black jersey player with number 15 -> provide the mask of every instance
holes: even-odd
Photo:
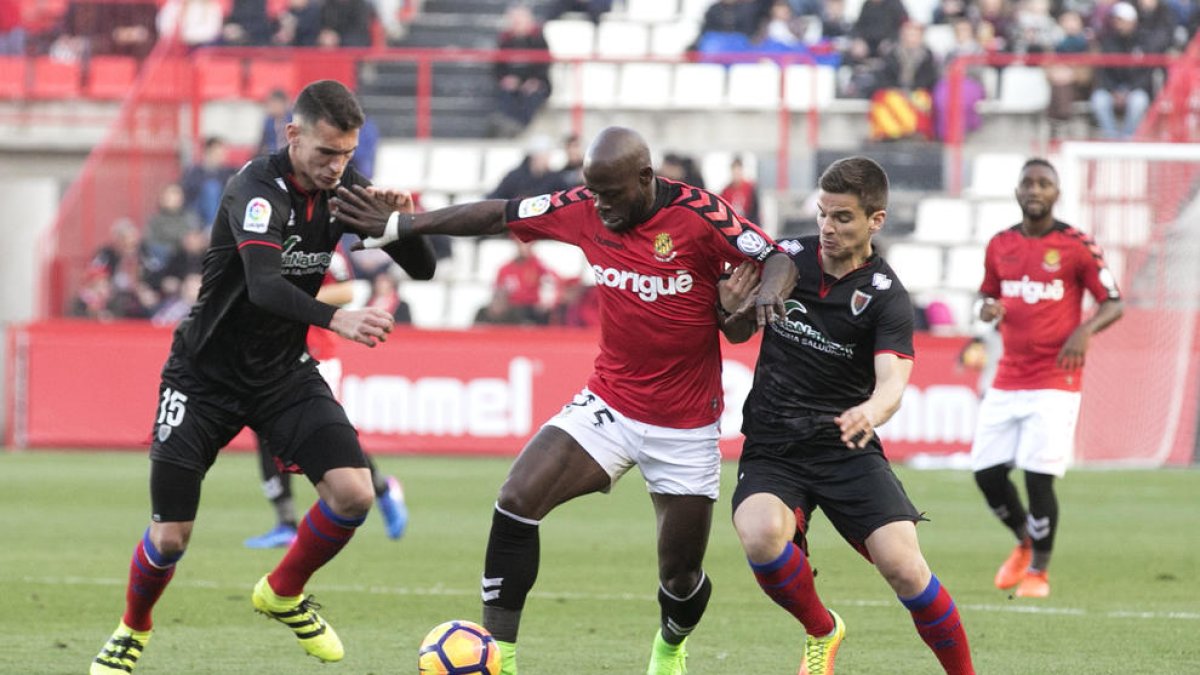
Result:
[[[851,157],[834,162],[819,179],[818,235],[778,242],[797,267],[797,283],[785,303],[786,317],[766,326],[753,384],[743,411],[744,446],[733,503],[735,527],[755,576],[765,593],[802,623],[807,636],[800,674],[832,674],[836,653],[846,631],[842,618],[824,606],[815,589],[805,539],[813,511],[819,507],[841,535],[874,564],[912,615],[918,631],[948,673],[973,673],[967,639],[952,599],[931,572],[919,548],[915,524],[921,517],[892,471],[874,430],[898,410],[914,359],[912,308],[907,292],[886,261],[873,251],[872,238],[885,222],[889,183],[881,166],[866,157]]]
[[[342,309],[314,299],[346,224],[332,216],[329,202],[334,189],[343,184],[361,186],[401,210],[412,211],[406,193],[365,187],[370,183],[349,166],[365,118],[354,96],[342,84],[324,79],[306,86],[295,101],[293,121],[286,126],[288,147],[245,164],[224,190],[204,263],[202,287],[195,307],[178,328],[162,377],[150,456],[151,523],[133,551],[123,620],[91,665],[91,675],[118,675],[132,672],[152,633],[152,611],[188,545],[199,503],[202,479],[222,448],[246,426],[258,433],[282,462],[298,466],[314,484],[319,498],[300,524],[297,536],[280,563],[253,588],[252,607],[290,627],[306,652],[325,662],[343,658],[343,645],[302,592],[310,576],[343,549],[375,500],[370,475],[357,434],[306,350],[306,332],[315,325],[370,347],[386,339],[394,324],[391,315],[379,309]],[[436,265],[431,246],[411,236],[384,249],[415,278],[430,278]]]

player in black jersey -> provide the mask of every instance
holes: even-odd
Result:
[[[734,524],[753,571],[765,593],[802,623],[807,633],[802,674],[832,674],[835,655],[845,633],[843,620],[823,605],[814,588],[805,539],[812,512],[819,506],[842,536],[874,564],[912,614],[917,630],[948,673],[973,673],[968,643],[952,598],[932,574],[920,551],[914,523],[922,519],[891,469],[874,430],[897,411],[914,362],[912,309],[908,294],[886,261],[873,251],[872,237],[886,222],[887,176],[877,163],[861,156],[835,161],[820,178],[818,202],[819,235],[779,242],[792,257],[798,272],[797,283],[785,303],[786,317],[766,327],[752,387],[745,404],[742,429],[746,437],[733,502]],[[756,327],[750,317],[733,316],[730,321],[744,323],[747,337]]]
[[[394,324],[391,315],[379,309],[342,310],[314,299],[345,225],[330,214],[329,199],[339,185],[369,185],[348,163],[356,148],[364,114],[351,93],[340,83],[326,80],[307,85],[295,101],[293,121],[287,125],[288,146],[276,154],[251,161],[227,184],[212,230],[212,242],[205,258],[200,296],[187,319],[178,326],[162,378],[150,456],[151,523],[136,546],[130,566],[125,612],[117,629],[91,665],[91,675],[131,673],[151,634],[153,606],[164,590],[188,544],[198,506],[202,479],[221,449],[247,425],[265,438],[280,461],[305,471],[320,497],[303,520],[297,538],[276,568],[258,582],[250,598],[255,609],[291,627],[304,650],[324,662],[342,659],[343,645],[302,592],[311,575],[343,549],[375,500],[371,480],[355,430],[306,351],[306,333],[313,324],[370,347],[386,339]],[[431,246],[411,236],[383,248],[415,278],[430,278],[436,264]],[[402,192],[369,189],[402,211],[412,212],[411,203]]]

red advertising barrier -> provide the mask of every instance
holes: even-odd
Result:
[[[377,453],[459,453],[513,455],[534,432],[584,385],[597,351],[597,335],[589,330],[533,329],[496,327],[457,332],[398,329],[388,342],[371,350],[348,342],[341,349],[341,397],[367,448]],[[18,447],[72,447],[125,448],[146,446],[155,412],[159,371],[169,348],[171,331],[141,323],[103,324],[58,320],[12,328],[8,339],[9,444]],[[899,461],[920,454],[943,455],[968,451],[976,419],[975,374],[956,366],[963,339],[917,335],[917,364],[901,410],[880,432],[890,457]],[[736,457],[741,447],[741,404],[750,386],[758,345],[754,342],[724,346],[725,409],[722,448],[727,457]],[[1186,463],[1190,457],[1190,440],[1186,452],[1171,453],[1167,463]],[[250,447],[248,434],[242,434],[234,447]]]

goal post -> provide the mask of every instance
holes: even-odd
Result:
[[[1200,144],[1075,142],[1062,144],[1057,160],[1061,190],[1056,216],[1090,234],[1101,247],[1124,295],[1125,317],[1093,340],[1089,347],[1076,454],[1079,463],[1091,466],[1156,466],[1190,464],[1195,456],[1197,411],[1200,406],[1200,321],[1200,196]]]

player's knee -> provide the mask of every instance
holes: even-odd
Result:
[[[923,591],[927,584],[931,573],[925,560],[920,555],[885,559],[876,561],[877,569],[896,594],[902,597],[910,597],[918,594]]]
[[[150,542],[163,557],[176,558],[184,553],[189,543],[191,530],[190,526],[185,526],[181,523],[166,523],[159,526],[152,526],[149,535]]]
[[[687,597],[695,591],[703,579],[703,573],[698,567],[694,569],[684,569],[680,566],[674,569],[662,568],[660,575],[660,583],[667,592],[676,597]]]
[[[362,518],[368,513],[374,501],[374,493],[372,488],[357,486],[350,489],[344,489],[326,501],[334,513],[343,518],[352,519]]]
[[[505,512],[523,518],[535,520],[541,520],[549,510],[531,490],[525,489],[522,484],[509,478],[501,487],[497,500],[497,505]]]
[[[753,562],[767,562],[778,557],[782,551],[785,544],[790,538],[781,523],[757,520],[753,521],[735,521],[735,528],[745,553]]]

